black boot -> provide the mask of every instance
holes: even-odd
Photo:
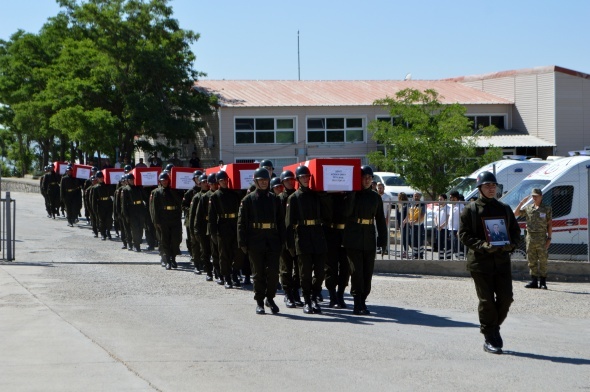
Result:
[[[164,258],[166,262],[165,267],[166,270],[170,270],[172,266],[171,265],[171,261],[170,263],[171,257],[167,255],[163,255]]]
[[[224,277],[225,283],[224,287],[227,289],[232,289],[233,287],[230,274]]]
[[[342,309],[344,309],[349,308],[344,300],[344,288],[340,288],[340,287],[338,288],[337,297],[338,307]]]
[[[224,280],[222,276],[218,276],[215,281],[218,285],[224,285]]]
[[[337,299],[336,290],[334,289],[329,289],[330,302],[329,303],[329,308],[339,308]]]
[[[320,291],[317,295],[317,301],[319,302],[323,302],[324,300],[321,290]]]
[[[171,256],[170,259],[170,264],[172,268],[177,269],[178,266],[176,262],[176,256]]]
[[[503,348],[503,340],[500,334],[500,328],[498,325],[494,331],[495,346],[501,348],[499,349]]]
[[[123,242],[123,244],[121,248],[122,249],[127,249],[127,245],[126,242]]]
[[[236,272],[235,271],[232,275],[233,284],[236,288],[240,288],[241,287],[241,283]]]
[[[361,298],[360,301],[360,305],[361,309],[360,312],[362,315],[370,315],[370,311],[368,309],[366,305],[366,298]]]
[[[292,290],[288,289],[285,292],[284,298],[285,306],[288,308],[296,308],[296,305],[293,298]]]
[[[529,282],[526,286],[525,284],[525,288],[538,288],[538,281],[537,276],[531,275],[531,282]]]
[[[263,300],[257,300],[256,314],[265,314],[264,304]]]
[[[161,255],[161,266],[164,267],[166,266],[167,262],[167,257],[165,255]]]
[[[357,315],[361,315],[361,309],[362,311],[361,303],[361,299],[359,296],[355,296],[353,297],[354,303],[353,310],[353,314]]]
[[[306,314],[311,314],[313,313],[311,299],[309,295],[304,295],[304,301],[303,312]]]
[[[321,308],[319,304],[318,296],[317,295],[313,295],[311,299],[312,305],[312,310],[314,314],[320,314],[322,313]]]
[[[301,299],[298,288],[296,288],[291,290],[292,295],[294,304],[298,307],[303,307],[304,305],[304,304]]]
[[[485,340],[483,347],[484,351],[494,354],[502,354],[502,349],[496,344],[498,344],[495,337],[495,333],[491,333],[493,334],[484,334]]]
[[[245,275],[244,278],[243,285],[250,285],[252,284],[251,281],[250,275]]]
[[[272,298],[267,298],[265,302],[265,305],[270,308],[272,313],[274,314],[279,313],[279,308],[274,301],[274,299]]]
[[[540,288],[546,290],[547,290],[546,279],[546,277],[540,277],[539,289]]]

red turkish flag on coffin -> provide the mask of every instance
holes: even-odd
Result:
[[[217,166],[206,169],[206,174],[216,173],[220,171],[225,171],[228,175],[229,179],[228,184],[228,188],[237,190],[242,189],[248,189],[253,183],[253,179],[254,171],[259,167],[259,163],[235,163],[225,165]]]
[[[312,175],[310,183],[311,190],[332,192],[345,191],[357,191],[361,189],[361,160],[358,158],[317,158],[283,167],[283,171],[290,170],[296,175],[296,168],[303,165],[308,167]],[[295,186],[298,187],[297,181]]]
[[[140,186],[158,186],[158,178],[162,170],[160,167],[135,167],[131,172],[135,179],[135,185]]]
[[[75,164],[74,163],[72,173],[73,177],[86,180],[90,178],[91,174],[92,166],[88,165]]]
[[[122,176],[124,173],[124,169],[116,168],[106,168],[108,169],[103,169],[102,172],[104,176],[104,180],[105,184],[117,184],[120,180]]]
[[[65,174],[66,168],[68,165],[68,163],[66,162],[59,162],[57,161],[53,163],[54,169],[54,170],[57,174],[61,175]]]

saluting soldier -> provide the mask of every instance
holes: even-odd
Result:
[[[60,198],[66,209],[68,225],[72,227],[78,218],[78,215],[81,207],[82,201],[81,187],[80,182],[77,178],[73,177],[73,167],[68,164],[64,175],[61,180],[60,187]]]
[[[147,213],[147,210],[143,196],[143,192],[141,187],[135,185],[135,177],[131,172],[124,176],[127,178],[127,185],[121,188],[122,195],[121,212],[127,223],[130,229],[131,237],[127,239],[129,250],[135,249],[136,253],[141,251],[141,244],[143,237],[143,230]]]
[[[311,174],[307,166],[298,166],[295,174],[300,188],[289,196],[286,207],[286,215],[285,222],[287,231],[293,230],[295,235],[294,248],[289,249],[292,255],[297,255],[300,275],[300,279],[304,300],[303,312],[307,314],[314,313],[321,313],[321,308],[318,302],[318,296],[321,292],[324,276],[324,261],[327,251],[327,247],[325,235],[321,225],[322,221],[320,199],[320,195],[310,189]]]
[[[207,274],[206,280],[211,282],[213,274],[218,284],[223,284],[223,280],[220,273],[219,248],[217,235],[212,232],[209,223],[209,212],[210,200],[212,196],[219,188],[216,177],[216,173],[212,173],[207,176],[207,183],[209,190],[204,194],[200,196],[200,200],[196,208],[195,224],[194,229],[199,239],[201,246],[201,261],[207,272],[211,265],[212,272]]]
[[[242,286],[238,278],[237,273],[242,267],[244,256],[238,247],[237,238],[237,219],[241,198],[238,192],[228,188],[228,174],[224,171],[219,171],[216,176],[218,182],[220,187],[211,197],[209,201],[209,217],[210,231],[218,236],[218,240],[220,264],[220,273],[226,289]]]
[[[60,199],[60,177],[54,170],[53,165],[47,165],[48,172],[45,176],[43,183],[44,192],[47,196],[49,203],[50,213],[53,219],[55,219],[56,215],[59,215]]]
[[[197,170],[193,172],[193,181],[195,185],[190,189],[185,192],[182,201],[182,207],[185,219],[184,223],[186,232],[186,245],[191,257],[191,261],[194,266],[196,274],[201,274],[203,270],[200,260],[200,244],[190,228],[190,221],[189,212],[192,201],[195,195],[200,193],[201,189],[199,183],[202,172],[203,171]]]
[[[180,244],[182,240],[182,201],[177,192],[170,187],[170,177],[168,173],[162,173],[159,177],[161,186],[153,191],[151,197],[152,197],[153,213],[152,218],[154,223],[160,234],[160,251],[166,261],[165,267],[168,271],[172,268],[177,268],[176,256],[181,254],[180,249]]]
[[[104,242],[107,238],[112,239],[110,231],[113,224],[113,201],[114,193],[113,188],[104,183],[104,176],[102,172],[96,172],[97,183],[93,192],[92,206],[98,216],[99,224],[99,230],[101,234],[101,238]]]
[[[296,255],[292,255],[289,249],[295,249],[295,239],[293,227],[285,228],[285,240],[282,245],[280,256],[280,279],[284,294],[284,300],[286,308],[294,308],[298,306],[302,307],[304,305],[299,294],[300,285],[299,268]],[[295,176],[292,171],[286,170],[281,173],[279,177],[284,187],[283,192],[279,195],[283,215],[286,214],[287,199],[295,192]]]
[[[254,283],[254,298],[257,304],[256,314],[265,314],[264,306],[268,306],[273,314],[278,313],[279,309],[274,300],[279,280],[279,257],[284,235],[284,224],[280,201],[269,189],[270,175],[266,168],[260,167],[254,173],[254,182],[257,190],[248,194],[241,202],[238,219],[238,245],[243,252],[248,255]]]
[[[199,253],[194,255],[195,260],[206,273],[206,281],[213,281],[213,269],[210,258],[211,258],[211,249],[210,238],[206,234],[206,220],[207,216],[201,217],[204,221],[200,228],[197,228],[201,222],[197,221],[198,216],[197,212],[199,205],[207,194],[209,190],[208,179],[206,174],[202,174],[198,179],[199,190],[193,197],[190,204],[188,216],[189,225],[188,229],[194,241],[198,241],[199,244],[198,249]],[[201,270],[195,269],[195,274],[201,274]],[[208,197],[205,202],[208,207]]]
[[[388,233],[383,208],[382,197],[372,189],[373,171],[369,166],[361,166],[361,191],[351,192],[347,196],[345,216],[347,217],[343,240],[351,272],[351,294],[354,300],[353,313],[357,315],[366,315],[371,314],[366,305],[366,299],[370,293],[376,253],[376,247],[386,247]]]

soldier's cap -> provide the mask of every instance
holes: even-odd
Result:
[[[531,196],[542,196],[542,192],[541,189],[537,188],[533,188],[531,192]]]
[[[101,172],[97,172],[95,176],[97,178],[104,178],[104,174]]]

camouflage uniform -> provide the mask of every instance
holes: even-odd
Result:
[[[526,219],[527,224],[526,248],[528,265],[530,270],[530,276],[547,277],[547,266],[548,252],[546,248],[547,234],[547,229],[548,223],[552,221],[552,208],[542,203],[538,208],[534,208],[534,204],[532,203],[520,210],[520,216]]]

